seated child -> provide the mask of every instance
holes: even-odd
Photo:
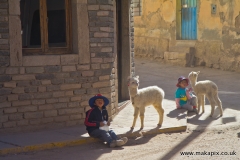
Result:
[[[191,111],[196,112],[194,113],[198,114],[198,112],[196,108],[197,99],[195,95],[192,94],[192,90],[191,88],[187,88],[188,84],[189,84],[189,80],[186,78],[182,76],[178,79],[178,83],[175,85],[178,87],[175,93],[175,96],[176,106],[178,109],[183,108],[188,110]]]
[[[106,109],[106,107],[109,103],[109,100],[105,97],[100,94],[98,94],[89,99],[89,106],[92,108],[86,112],[86,116],[85,121],[86,129],[91,137],[97,138],[103,141],[103,142],[107,142],[108,146],[112,148],[116,146],[121,146],[125,144],[128,140],[127,136],[120,139],[119,139],[113,130],[108,130],[108,126],[110,126],[110,122],[108,120],[108,113]]]

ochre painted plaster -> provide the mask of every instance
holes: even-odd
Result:
[[[198,4],[197,13],[197,38],[195,46],[195,61],[194,65],[201,65],[225,70],[240,71],[240,28],[238,24],[239,22],[235,22],[240,16],[240,0],[197,0]],[[143,57],[155,57],[164,60],[164,53],[169,51],[169,47],[177,44],[176,35],[176,30],[179,26],[176,26],[176,4],[177,0],[143,0],[142,16],[134,17],[135,39],[135,55]],[[211,4],[215,4],[217,7],[216,15],[211,13]]]

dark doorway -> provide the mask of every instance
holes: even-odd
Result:
[[[117,25],[116,24],[117,28],[117,50],[118,68],[117,72],[118,71],[118,100],[120,104],[123,101],[121,87],[122,89],[122,71],[121,67],[122,61],[122,40],[121,38],[122,30],[121,11],[121,1],[116,1],[116,17],[117,21],[116,19]]]
[[[131,56],[130,50],[131,46],[130,39],[130,15],[131,15],[130,11],[130,7],[131,1],[127,0],[123,0],[119,1],[120,0],[116,1],[116,20],[117,26],[116,30],[117,34],[117,49],[118,69],[117,67],[118,73],[118,101],[119,103],[130,99],[129,94],[127,83],[127,78],[130,76],[131,72]]]

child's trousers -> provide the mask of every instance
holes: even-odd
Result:
[[[107,131],[98,129],[94,129],[96,130],[92,131],[89,135],[92,137],[101,139],[103,142],[107,142],[109,145],[112,141],[113,140],[117,140],[118,138],[114,131],[112,130]]]
[[[182,106],[181,107],[190,111],[194,110],[193,109],[193,106],[197,106],[197,97],[194,95],[192,95],[192,98],[187,101],[187,103]]]

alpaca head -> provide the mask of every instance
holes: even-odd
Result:
[[[191,83],[192,82],[196,82],[198,77],[198,75],[200,72],[201,71],[195,72],[193,71],[189,73],[188,77]]]
[[[128,87],[134,88],[138,88],[139,84],[139,76],[135,76],[133,77],[128,77]]]

